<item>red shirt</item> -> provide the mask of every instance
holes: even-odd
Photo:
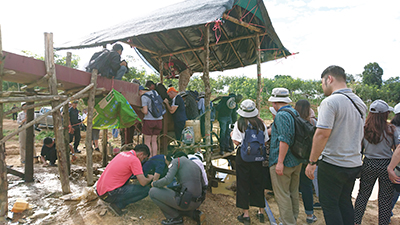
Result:
[[[114,190],[124,185],[132,174],[137,175],[143,174],[141,162],[137,157],[135,151],[132,150],[128,152],[122,152],[117,155],[107,166],[97,183],[97,192],[100,196],[106,193],[106,192]]]

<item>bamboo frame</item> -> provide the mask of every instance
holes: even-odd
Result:
[[[192,49],[193,49],[193,48],[187,40],[186,38],[180,30],[178,30],[178,32],[182,38],[186,43],[189,48]],[[192,52],[195,57],[198,61],[202,67],[204,66],[197,54],[196,54],[194,50],[192,50]]]
[[[228,15],[224,13],[222,18],[229,21],[244,27],[248,29],[256,32],[259,33],[263,32],[262,29],[256,27],[249,24],[231,16],[228,16]]]

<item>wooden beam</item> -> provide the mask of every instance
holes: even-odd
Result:
[[[256,39],[255,43],[256,41],[257,66],[257,93],[256,102],[256,106],[259,111],[259,116],[260,114],[260,104],[261,86],[262,81],[261,72],[261,51],[260,42],[260,38],[258,35],[254,38]]]
[[[57,148],[58,168],[62,190],[63,194],[71,193],[70,189],[68,169],[66,156],[65,152],[68,151],[69,153],[69,148],[66,149],[66,146],[64,140],[64,126],[63,126],[61,114],[59,109],[64,105],[62,103],[61,106],[59,100],[52,100],[52,108],[57,110],[52,112],[54,130],[55,136],[55,140]],[[50,94],[54,95],[58,95],[57,86],[57,79],[54,58],[53,35],[52,33],[45,33],[45,59],[46,71],[50,77],[48,82]]]
[[[228,16],[228,15],[224,13],[222,18],[229,21],[244,27],[250,30],[254,31],[258,33],[262,33],[263,32],[262,29],[258,28],[240,20],[231,16]]]
[[[7,172],[7,168],[5,158],[5,144],[1,142],[0,147],[0,218],[4,218],[7,215],[8,211],[8,189]],[[2,48],[2,44],[1,23],[0,26],[0,92],[4,91],[3,90],[3,86],[4,66],[4,62],[3,60],[5,56],[3,55]],[[0,139],[3,139],[3,105],[4,104],[0,103]]]
[[[70,143],[69,129],[64,129],[63,133],[64,139],[64,143],[66,151],[65,152],[66,156],[66,160],[68,176],[71,172],[71,167],[70,152],[70,148],[69,141]],[[63,106],[63,111],[62,115],[63,121],[62,119],[63,127],[66,128],[69,126],[70,117],[69,119],[69,105],[67,104]],[[67,52],[66,61],[66,66],[71,68],[72,54],[71,52]]]
[[[102,167],[106,167],[108,163],[108,149],[107,145],[108,141],[108,129],[104,129],[103,131],[102,129]]]
[[[187,40],[186,38],[180,30],[178,30],[178,32],[183,39],[186,43],[189,48],[192,49],[193,49],[193,48]],[[198,56],[194,50],[192,50],[192,52],[195,57],[198,61],[200,64],[202,68],[203,66],[203,64]]]
[[[204,84],[205,90],[205,103],[206,109],[209,108],[210,104],[211,90],[209,79],[209,74],[210,52],[210,42],[209,44],[210,36],[210,28],[208,23],[205,27],[204,46],[205,56],[204,61],[203,74],[202,79]],[[210,110],[206,110],[205,119],[205,127],[206,145],[210,145],[211,141],[210,130],[211,132],[210,115]],[[209,178],[212,172],[211,153],[211,149],[209,146],[206,150],[205,160],[206,162],[206,170]]]
[[[234,53],[238,59],[242,67],[244,67],[244,65],[242,61],[234,47],[232,43],[233,42],[229,42],[230,45],[233,50]],[[221,29],[224,35],[227,39],[228,41],[229,39],[229,38],[225,31],[223,27],[221,27]]]
[[[7,168],[7,173],[10,174],[17,176],[25,180],[25,174],[23,173],[8,167]]]
[[[159,69],[160,79],[160,83],[163,84],[163,79],[164,81],[163,74],[163,63],[162,58],[160,55],[158,59],[159,61]]]
[[[213,166],[213,168],[216,172],[220,172],[228,174],[236,175],[236,171],[235,170],[231,170],[222,168],[216,167]]]
[[[222,44],[231,43],[235,42],[236,41],[252,38],[253,38],[258,35],[256,34],[250,34],[252,35],[248,35],[235,38],[228,40],[219,41],[217,45],[216,43],[209,44],[209,46],[214,46]],[[197,47],[190,49],[185,49],[173,52],[167,53],[162,54],[161,57],[167,57],[167,56],[180,54],[192,51],[204,50],[204,46],[201,47]],[[258,34],[261,35],[267,35],[267,33],[262,33],[264,34]],[[156,58],[160,56],[154,56],[151,58]]]
[[[21,90],[23,90],[35,87],[36,86],[37,86],[42,83],[47,82],[47,80],[51,77],[49,76],[51,75],[47,74],[38,80],[34,82],[29,84],[22,87],[21,86]]]
[[[0,103],[4,103],[23,102],[27,102],[44,101],[55,100],[55,101],[59,100],[63,100],[67,99],[67,96],[63,95],[47,95],[43,96],[36,96],[18,97],[0,98]]]
[[[86,133],[86,143],[85,141],[86,149],[86,156],[87,178],[87,185],[91,187],[94,183],[93,176],[93,153],[92,142],[93,114],[95,103],[95,98],[97,82],[97,76],[98,72],[97,69],[93,69],[91,76],[91,84],[93,84],[93,88],[90,90],[88,100],[87,128]]]
[[[33,156],[34,158],[34,131],[33,126],[31,126],[26,129],[25,150],[25,159],[21,159],[25,161],[24,171],[25,169],[25,182],[32,182],[34,181],[33,177],[34,173]],[[27,110],[26,117],[26,123],[30,123],[29,122],[34,120],[34,110],[35,109],[31,108]],[[28,102],[27,104],[28,106],[33,104],[33,102]],[[26,90],[32,91],[32,88],[28,89]]]

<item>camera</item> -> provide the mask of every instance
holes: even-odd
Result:
[[[229,129],[233,130],[234,128],[234,124],[229,124]]]

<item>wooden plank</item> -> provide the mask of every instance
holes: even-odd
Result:
[[[8,167],[7,168],[7,173],[10,174],[17,176],[25,180],[25,174],[23,173]]]
[[[0,217],[3,218],[5,217],[8,211],[8,189],[7,172],[7,168],[5,158],[5,143],[0,143]],[[3,57],[2,44],[1,23],[0,25],[0,92],[4,91],[3,90],[4,63]],[[0,103],[0,139],[3,139],[3,105],[4,104]]]
[[[108,140],[108,129],[104,129],[103,131],[102,129],[102,167],[106,167],[108,163],[108,154],[107,149],[108,151],[108,144],[107,146]]]
[[[24,102],[31,102],[40,101],[63,100],[67,99],[67,96],[63,95],[49,95],[41,96],[37,95],[37,96],[16,97],[0,98],[0,103],[5,103]]]
[[[42,83],[47,83],[48,79],[50,78],[49,74],[47,74],[40,79],[34,82],[29,84],[22,87],[21,86],[21,90],[23,90],[31,88],[38,86]]]
[[[93,114],[95,103],[95,96],[96,90],[97,76],[98,72],[97,69],[93,69],[91,77],[91,84],[93,84],[93,88],[91,89],[89,93],[88,104],[87,125],[86,136],[86,143],[85,141],[86,149],[86,156],[87,178],[87,185],[91,187],[94,183],[93,176],[93,156],[92,158],[93,153],[92,142]]]
[[[66,156],[65,152],[67,151],[66,146],[64,140],[64,128],[62,122],[61,114],[59,109],[61,106],[59,101],[52,101],[52,108],[57,110],[52,112],[54,128],[55,138],[57,148],[58,164],[58,169],[60,176],[60,180],[63,194],[70,193],[70,189],[68,169]],[[53,33],[45,33],[45,58],[46,72],[50,75],[49,82],[48,82],[50,94],[54,95],[58,95],[57,86],[57,79],[54,60],[53,37]]]
[[[34,166],[33,167],[34,147],[34,131],[33,126],[29,126],[26,130],[26,135],[25,160],[25,182],[33,182]],[[26,123],[28,123],[34,120],[34,109],[32,108],[27,110],[26,117],[27,118]],[[33,103],[28,101],[27,105],[32,105]],[[30,91],[33,89],[26,89]]]
[[[220,172],[228,174],[236,175],[236,171],[234,170],[227,169],[216,167],[213,166],[213,168],[216,172]]]

